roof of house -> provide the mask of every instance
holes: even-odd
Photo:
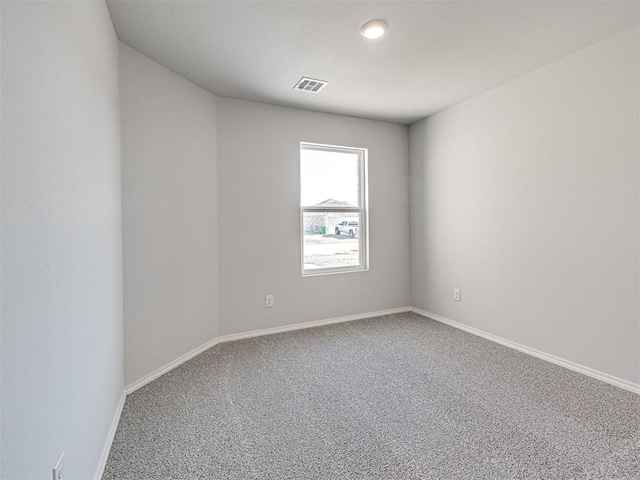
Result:
[[[315,206],[328,207],[348,207],[352,208],[355,206],[345,201],[340,201],[330,198],[326,200],[315,205]]]

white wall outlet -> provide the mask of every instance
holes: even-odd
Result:
[[[265,306],[266,308],[270,308],[274,306],[274,295],[272,294],[268,294],[270,295],[265,295]]]
[[[453,299],[456,301],[461,302],[461,290],[457,288],[454,288],[453,293]]]
[[[53,480],[63,480],[64,460],[64,452],[62,452],[58,458],[58,459],[53,469]]]

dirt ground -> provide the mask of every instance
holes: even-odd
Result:
[[[359,264],[359,242],[358,238],[352,238],[345,234],[338,235],[334,234],[313,234],[309,235],[304,235],[304,263],[306,269],[314,269],[336,267],[355,266]]]

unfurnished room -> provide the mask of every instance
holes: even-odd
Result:
[[[606,1],[114,0],[0,0],[0,479],[4,480],[493,480],[640,479],[640,1]]]

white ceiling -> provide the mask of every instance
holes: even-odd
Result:
[[[508,1],[391,1],[379,2],[357,1],[169,1],[107,0],[118,37],[124,42],[177,73],[217,95],[248,99],[295,107],[405,123],[410,123],[517,77],[561,57],[639,23],[639,3],[619,1]],[[359,28],[366,20],[384,18],[390,25],[388,35],[377,41],[366,40],[359,35]],[[302,75],[329,81],[329,85],[318,94],[294,91],[293,87]]]

